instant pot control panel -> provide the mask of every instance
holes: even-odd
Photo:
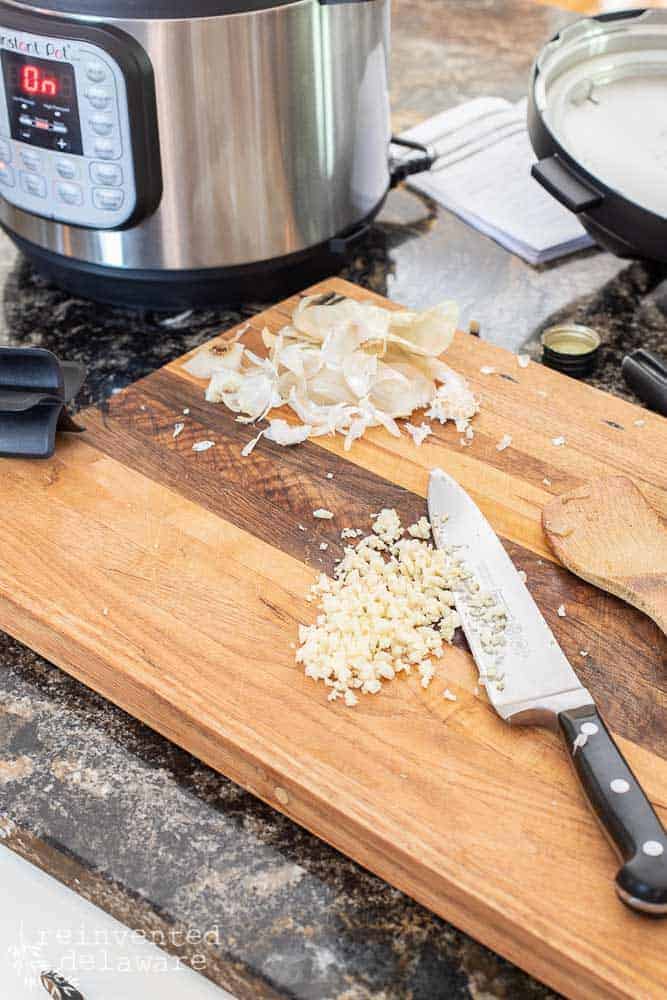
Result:
[[[10,14],[0,5],[0,192],[12,205],[42,217],[76,226],[105,230],[132,226],[154,210],[162,195],[153,74],[147,55],[134,39],[114,28],[58,21],[58,34],[51,33],[55,26],[52,18]]]

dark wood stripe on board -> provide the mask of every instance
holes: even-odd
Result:
[[[227,409],[206,404],[200,388],[163,368],[112,399],[105,414],[92,410],[85,412],[86,440],[97,449],[310,566],[314,571],[331,572],[344,547],[339,535],[343,527],[370,529],[371,515],[384,506],[396,508],[406,526],[426,513],[425,499],[309,441],[290,450],[265,442],[247,459],[241,458],[241,449],[257,432],[237,422]],[[648,618],[515,543],[504,543],[517,566],[526,571],[530,589],[584,684],[588,685],[616,732],[667,758],[667,639]],[[217,444],[206,452],[193,453],[192,444],[209,438]],[[313,511],[323,506],[336,514],[332,521],[314,519]],[[173,438],[175,423],[184,422],[184,432]],[[560,618],[554,609],[565,603],[567,618]]]

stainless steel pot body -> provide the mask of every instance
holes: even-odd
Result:
[[[133,269],[180,269],[222,268],[269,260],[303,251],[352,228],[379,206],[388,188],[388,147],[390,136],[388,81],[390,0],[322,4],[317,0],[303,1],[248,13],[189,19],[103,19],[130,35],[144,48],[154,71],[163,191],[157,210],[130,229],[105,231],[62,224],[22,210],[0,198],[0,221],[8,230],[46,251],[95,265]],[[30,13],[49,35],[51,13],[16,3],[0,2],[0,24],[3,8]],[[100,23],[99,18],[57,14],[78,24]]]

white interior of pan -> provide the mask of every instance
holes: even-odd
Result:
[[[633,202],[659,215],[667,217],[667,32],[653,26],[648,32],[635,25],[624,30],[622,21],[613,33],[603,30],[596,36],[548,47],[543,55],[537,99],[546,123],[563,148],[590,173]]]

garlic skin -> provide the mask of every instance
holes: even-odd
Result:
[[[242,423],[254,423],[267,418],[273,409],[288,406],[301,425],[279,418],[243,448],[242,454],[248,457],[262,436],[281,446],[291,446],[309,438],[332,434],[344,435],[346,451],[371,428],[382,427],[395,438],[402,435],[397,419],[409,419],[416,410],[426,410],[426,417],[444,423],[452,419],[461,433],[480,408],[465,379],[442,362],[439,357],[451,344],[458,318],[458,307],[450,301],[421,312],[387,310],[372,303],[343,298],[324,305],[320,298],[304,297],[297,306],[290,322],[275,334],[265,328],[261,337],[268,356],[260,357],[236,339],[206,346],[182,366],[191,376],[210,379],[205,392],[206,401],[226,405]],[[432,431],[426,422],[419,425],[406,424],[407,431],[419,447]]]

